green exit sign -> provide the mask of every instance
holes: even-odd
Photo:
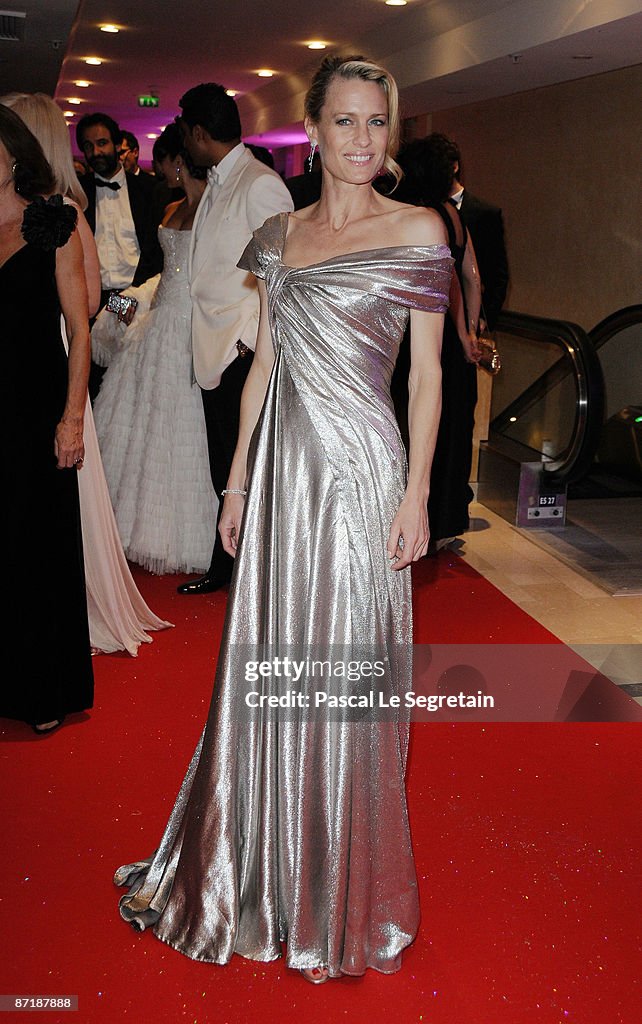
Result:
[[[138,98],[138,106],[146,108],[159,108],[159,97],[152,95],[139,95]]]

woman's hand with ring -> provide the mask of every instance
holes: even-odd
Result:
[[[57,459],[57,468],[61,469],[77,467],[83,463],[85,453],[83,439],[83,421],[82,417],[67,419],[63,418],[57,425],[54,443],[54,453]]]

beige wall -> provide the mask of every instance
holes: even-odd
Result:
[[[642,301],[642,190],[640,176],[642,145],[642,65],[437,113],[432,115],[432,128],[455,138],[461,147],[465,182],[472,192],[503,207],[511,272],[511,288],[506,307],[519,311],[575,321],[587,329],[618,308]]]

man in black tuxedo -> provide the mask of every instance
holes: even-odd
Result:
[[[131,285],[139,285],[162,270],[162,253],[158,240],[153,205],[153,190],[145,180],[124,170],[119,159],[119,152],[122,134],[114,120],[106,114],[96,113],[82,117],[77,126],[76,135],[78,144],[88,165],[95,174],[83,177],[83,187],[87,195],[88,205],[85,215],[96,237],[101,270],[102,305],[111,290],[120,291]]]
[[[122,130],[122,136],[118,154],[125,171],[133,174],[137,177],[144,173],[139,166],[139,157],[140,153],[138,140],[134,134],[126,130]]]
[[[139,144],[135,135],[131,132],[121,129],[122,136],[118,152],[119,157],[123,167],[126,172],[135,176],[138,180],[140,187],[149,193],[150,208],[152,212],[152,227],[157,228],[162,221],[166,207],[171,203],[184,198],[184,192],[180,189],[171,189],[161,174],[157,173],[155,167],[153,173],[145,172],[139,165]]]
[[[482,298],[485,321],[489,330],[493,330],[506,297],[509,280],[509,274],[502,213],[501,209],[471,194],[460,182],[461,155],[457,144],[449,139],[451,156],[454,170],[454,178],[450,198],[459,211],[462,219],[470,234],[477,259],[483,290]]]
[[[111,291],[119,292],[131,285],[137,286],[162,270],[163,257],[157,235],[158,213],[154,200],[155,192],[141,177],[125,171],[119,159],[122,133],[114,120],[108,114],[96,113],[84,116],[79,122],[76,131],[77,142],[93,174],[84,175],[83,187],[88,199],[86,218],[96,238],[101,274],[101,308],[105,305]],[[92,401],[98,392],[104,370],[92,363],[89,391]]]

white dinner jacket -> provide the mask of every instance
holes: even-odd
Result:
[[[240,340],[251,349],[255,348],[259,317],[259,301],[255,277],[236,265],[255,230],[274,214],[293,210],[292,199],[280,176],[256,158],[247,148],[240,156],[219,188],[215,201],[207,213],[209,184],[205,190],[196,213],[191,237],[188,267],[192,305],[192,345],[194,374],[199,385],[207,390],[217,387],[224,369],[237,357],[236,342]]]

